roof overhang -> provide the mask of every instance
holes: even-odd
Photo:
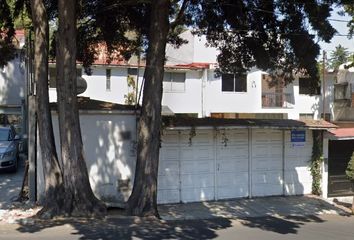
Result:
[[[308,120],[300,121],[302,120],[280,119],[235,119],[213,118],[197,118],[175,117],[163,117],[164,128],[171,130],[180,130],[193,128],[202,129],[231,129],[254,128],[259,128],[278,129],[291,130],[300,129],[321,130],[325,131],[337,128],[337,126],[331,123],[327,122],[323,120]]]
[[[336,129],[330,129],[326,136],[328,138],[332,140],[354,140],[354,128],[338,128]]]

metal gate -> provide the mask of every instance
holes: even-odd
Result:
[[[350,182],[346,176],[345,172],[347,165],[354,150],[354,140],[329,140],[329,149],[328,172],[328,197],[345,196],[354,195],[354,187],[352,182]]]

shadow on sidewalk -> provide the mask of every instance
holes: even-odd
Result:
[[[151,219],[130,217],[120,217],[118,218],[111,218],[107,220],[86,219],[70,220],[43,221],[37,220],[33,223],[20,225],[16,230],[22,233],[38,233],[45,229],[59,226],[70,225],[73,230],[65,234],[76,235],[80,239],[90,240],[97,239],[131,239],[135,238],[144,239],[212,239],[217,237],[217,230],[225,229],[231,227],[231,221],[227,219],[218,219],[194,221],[189,222],[181,221],[174,221],[168,222]],[[65,228],[66,230],[71,228]]]

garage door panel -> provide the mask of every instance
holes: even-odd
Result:
[[[214,187],[214,175],[212,174],[205,174],[193,175],[183,174],[181,177],[181,185],[182,189],[187,187],[188,188],[194,187],[195,188],[210,187]]]
[[[159,167],[158,172],[159,176],[168,175],[173,175],[178,176],[179,174],[179,162],[177,161],[162,161],[159,163]]]
[[[272,184],[281,185],[282,181],[282,172],[280,171],[266,171],[256,172],[256,170],[252,176],[253,185],[254,184]]]
[[[212,161],[205,161],[201,160],[199,161],[181,161],[181,173],[184,174],[195,174],[214,173],[214,167],[215,169],[214,162]]]
[[[239,185],[244,185],[242,184],[248,185],[248,172],[246,171],[244,172],[225,172],[223,173],[224,177],[223,178],[219,178],[218,184],[218,188],[224,186],[229,186],[232,188],[236,187]]]
[[[179,151],[178,147],[166,147],[168,146],[164,147],[160,150],[160,157],[161,161],[170,160],[178,160],[179,158]]]
[[[252,196],[260,196],[281,195],[283,192],[283,176],[282,172],[283,166],[283,148],[282,150],[283,142],[283,135],[282,131],[278,130],[260,129],[252,129],[252,162],[251,166],[252,176]]]
[[[224,173],[230,173],[228,172],[236,173],[241,172],[248,171],[248,160],[246,159],[232,159],[231,161],[229,160],[219,160],[218,163],[218,171],[223,174]]]
[[[197,188],[199,189],[193,188],[184,188],[181,190],[182,202],[194,202],[201,201],[214,200],[214,187],[209,187],[211,188]]]
[[[217,185],[216,190],[218,199],[245,197],[249,196],[248,176],[249,164],[249,146],[248,129],[233,129],[235,130],[221,131],[217,133],[217,151],[216,155],[217,171],[217,179],[216,181]],[[226,144],[225,143],[225,138],[227,139]]]
[[[193,146],[189,147],[182,147],[181,150],[181,154],[180,159],[183,161],[191,161],[203,159],[208,160],[213,160],[214,158],[214,154],[213,147],[211,146]]]
[[[238,145],[223,147],[225,146],[219,147],[217,149],[217,155],[218,159],[248,159],[248,144],[244,144],[242,145]]]
[[[282,185],[274,184],[260,184],[256,185],[253,185],[252,187],[252,191],[254,192],[253,196],[261,197],[262,196],[273,196],[282,195],[283,193],[283,187]]]
[[[158,183],[159,181],[158,188],[161,189],[179,189],[179,184],[178,175],[167,175],[163,176],[159,176],[159,178]]]
[[[218,199],[223,199],[236,198],[240,198],[249,196],[249,193],[248,188],[249,188],[248,184],[241,183],[237,185],[237,187],[232,188],[232,186],[224,186],[218,187]]]
[[[158,190],[157,199],[158,203],[164,204],[167,203],[173,203],[180,202],[179,197],[180,193],[179,190],[169,189],[165,190],[161,189]]]
[[[227,146],[233,146],[243,144],[248,140],[248,129],[235,129],[233,130],[221,130],[217,135],[217,145],[220,146],[224,146],[225,144],[225,136],[227,140]]]
[[[205,145],[209,146],[214,144],[214,140],[213,138],[214,136],[213,131],[209,130],[196,130],[194,136],[191,136],[191,132],[189,131],[182,131],[180,137],[180,142],[181,146],[196,146]]]
[[[179,144],[178,131],[164,131],[162,137],[161,146],[178,146]]]
[[[282,161],[278,162],[280,161],[276,158],[270,158],[272,159],[266,158],[253,158],[253,164],[252,170],[255,171],[259,172],[264,171],[277,170],[281,171],[282,169]]]

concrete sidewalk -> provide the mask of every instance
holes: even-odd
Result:
[[[159,211],[160,215],[163,220],[183,220],[202,219],[223,218],[240,219],[256,217],[273,216],[281,217],[292,216],[315,216],[325,214],[348,215],[349,212],[317,197],[313,196],[291,196],[287,197],[267,197],[248,199],[239,199],[224,201],[203,202],[182,204],[177,204],[159,205]]]

